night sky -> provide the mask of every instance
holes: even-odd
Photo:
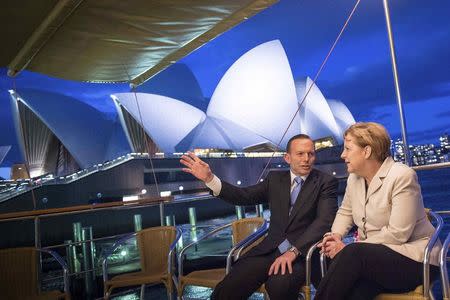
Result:
[[[356,1],[342,0],[281,0],[280,2],[213,40],[180,61],[190,67],[199,82],[205,98],[210,98],[216,86],[228,68],[243,54],[257,45],[278,38],[286,51],[295,78],[308,76],[313,78]],[[450,2],[446,0],[398,0],[390,2],[391,16],[397,53],[401,89],[407,121],[408,137],[410,144],[437,143],[439,135],[450,130]],[[317,81],[318,86],[326,98],[340,100],[347,105],[357,121],[376,121],[385,125],[394,139],[400,136],[400,126],[395,95],[382,0],[362,0],[354,16]],[[112,93],[129,91],[128,84],[93,84],[65,81],[23,71],[14,81],[7,77],[5,68],[0,68],[0,145],[14,145],[2,166],[9,165],[20,160],[12,122],[8,91],[15,85],[20,93],[20,88],[37,88],[69,95],[87,103],[104,112],[111,118],[115,118],[115,109],[109,97]]]

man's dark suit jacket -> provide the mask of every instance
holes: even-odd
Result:
[[[248,252],[247,256],[252,256],[270,253],[276,249],[285,238],[304,255],[310,246],[321,239],[324,234],[330,230],[337,211],[337,190],[338,182],[335,178],[318,170],[313,169],[304,183],[290,215],[289,216],[291,180],[290,171],[276,171],[270,172],[264,181],[252,186],[241,188],[222,181],[222,188],[219,195],[220,198],[235,205],[252,205],[264,203],[269,204],[271,214],[268,235],[261,243]]]

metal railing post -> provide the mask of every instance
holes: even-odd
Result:
[[[189,222],[191,226],[191,230],[195,230],[196,228],[197,223],[196,208],[194,207],[190,207],[188,208],[189,216]]]
[[[142,230],[142,216],[139,214],[135,214],[133,218],[134,222],[134,231],[137,232],[141,230]]]
[[[84,281],[85,285],[85,289],[86,295],[93,295],[93,281],[95,277],[94,274],[95,267],[94,258],[93,247],[92,236],[93,238],[92,229],[92,225],[87,227],[83,227],[81,236],[82,242],[83,265],[85,273],[85,279]]]
[[[237,220],[243,219],[241,218],[245,217],[245,214],[244,207],[240,206],[235,206],[236,216]]]

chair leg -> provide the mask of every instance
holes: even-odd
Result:
[[[179,282],[177,289],[177,298],[178,300],[182,300],[183,299],[184,285],[180,283]]]
[[[108,300],[110,296],[110,292],[108,291],[109,292],[105,292],[104,295],[104,300]]]
[[[429,299],[431,300],[435,300],[434,293],[433,295],[432,290],[430,287],[429,294]]]
[[[303,289],[302,287],[304,298],[300,292],[299,296],[299,299],[311,300],[311,287],[309,286],[304,286]]]
[[[104,289],[104,300],[108,300],[110,296],[112,291],[112,287],[107,288],[106,286]]]
[[[170,280],[170,278],[168,282],[164,282],[164,283],[166,290],[167,294],[167,298],[168,300],[172,300],[173,296],[173,284]]]
[[[141,286],[140,295],[140,299],[143,300],[144,300],[145,292],[145,284],[142,284]]]

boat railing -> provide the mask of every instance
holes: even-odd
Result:
[[[103,203],[89,204],[57,208],[42,209],[26,211],[14,212],[0,214],[0,222],[6,222],[11,221],[33,219],[38,218],[85,213],[91,213],[95,211],[110,210],[139,208],[157,204],[169,202],[173,200],[173,196],[159,197],[153,196],[142,198],[142,199],[130,201],[118,201]]]
[[[446,168],[450,167],[450,162],[440,162],[442,163],[437,163],[425,165],[422,165],[412,166],[413,169],[417,171],[422,170],[432,170]]]
[[[80,205],[60,208],[41,209],[37,210],[26,211],[7,213],[0,214],[0,223],[15,221],[34,220],[34,242],[36,248],[41,248],[41,243],[40,222],[42,218],[80,214],[85,214],[108,210],[126,210],[143,208],[151,206],[160,205],[173,201],[173,196],[166,197],[148,197],[133,201],[119,201],[104,203]]]

